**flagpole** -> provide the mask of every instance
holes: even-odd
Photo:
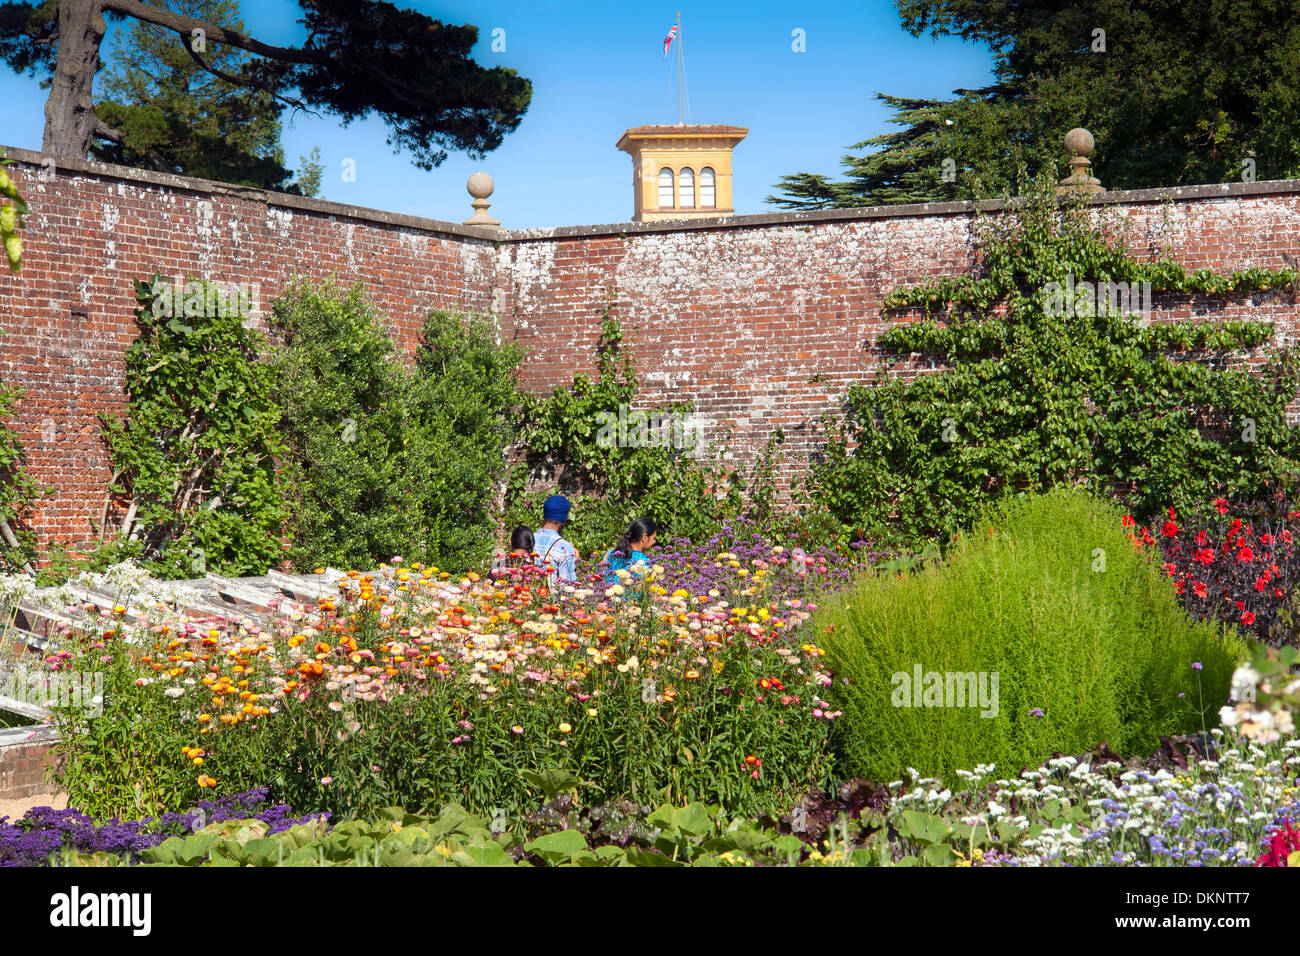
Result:
[[[678,76],[679,80],[679,126],[684,125],[683,116],[682,100],[683,52],[681,26],[681,12],[677,11],[678,54],[679,66]]]

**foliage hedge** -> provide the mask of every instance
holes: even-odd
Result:
[[[275,397],[284,412],[284,452],[280,471],[288,489],[292,546],[289,556],[300,568],[368,566],[398,554],[410,560],[436,561],[457,572],[479,564],[490,554],[494,533],[493,497],[504,473],[503,451],[512,435],[517,398],[512,375],[522,354],[513,345],[499,345],[489,320],[434,310],[426,317],[413,371],[402,364],[383,317],[369,304],[359,284],[346,290],[329,283],[316,287],[300,281],[291,285],[273,305],[271,321],[286,343],[274,360],[279,375]]]

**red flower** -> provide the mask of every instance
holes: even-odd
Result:
[[[1165,523],[1162,528],[1162,534],[1166,537],[1174,537],[1178,532],[1178,525],[1172,520]]]
[[[1137,522],[1131,515],[1125,515],[1121,521],[1122,527],[1131,527],[1136,526]]]
[[[1204,547],[1208,542],[1208,537],[1205,531],[1203,530],[1198,532],[1195,539],[1197,545]]]
[[[1254,560],[1255,556],[1253,551],[1250,547],[1243,545],[1238,552],[1237,559],[1240,562],[1250,562]]]
[[[1256,617],[1254,613],[1250,611],[1245,611],[1241,617],[1241,623],[1247,626],[1252,625],[1255,621]]]
[[[1256,867],[1286,867],[1290,854],[1300,849],[1300,830],[1295,829],[1289,820],[1282,829],[1275,832],[1270,840],[1269,849],[1262,854],[1256,862]]]
[[[1215,551],[1211,548],[1202,548],[1197,551],[1194,556],[1194,561],[1202,564],[1208,566],[1213,564],[1215,557]]]
[[[1207,594],[1207,586],[1202,582],[1196,581],[1193,585],[1193,590],[1196,597],[1204,599]]]
[[[1171,521],[1176,520],[1176,515],[1173,507],[1171,506],[1167,508],[1167,513]]]
[[[759,758],[756,756],[751,754],[744,758],[746,764],[751,765],[759,765]]]
[[[1228,502],[1222,498],[1217,498],[1214,503],[1219,514],[1225,514],[1229,509]]]

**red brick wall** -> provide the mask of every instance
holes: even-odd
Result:
[[[31,727],[31,739],[0,746],[0,799],[20,799],[52,791],[54,787],[47,778],[47,774],[56,768],[56,757],[53,750],[58,738],[56,733],[49,727]]]
[[[970,268],[975,209],[967,204],[749,216],[727,220],[496,232],[90,163],[64,163],[48,181],[39,177],[40,154],[6,149],[22,161],[15,176],[31,206],[25,233],[27,265],[19,277],[0,276],[0,380],[27,390],[15,423],[34,478],[58,489],[33,522],[41,539],[87,544],[111,474],[94,413],[123,410],[123,352],[134,337],[132,280],[156,271],[259,285],[263,310],[292,273],[363,281],[409,353],[425,311],[434,306],[496,311],[502,335],[532,349],[521,376],[525,387],[541,393],[594,366],[592,350],[605,306],[613,305],[633,343],[645,405],[690,399],[704,422],[703,439],[721,439],[729,426],[737,461],[744,464],[778,426],[787,433],[787,479],[817,450],[816,420],[836,407],[848,384],[864,380],[879,366],[880,301],[895,286]],[[1285,251],[1300,259],[1300,180],[1168,190],[1109,194],[1103,200],[1131,226],[1131,245],[1144,258],[1167,252],[1190,269],[1281,268]],[[1189,296],[1157,303],[1162,317],[1267,318],[1278,323],[1277,343],[1295,340],[1300,307],[1290,292],[1207,302]],[[491,210],[508,222],[509,210]]]
[[[505,247],[497,281],[502,288],[498,311],[502,329],[546,358],[525,366],[524,385],[540,392],[576,370],[590,371],[603,309],[611,302],[634,338],[642,402],[692,401],[706,421],[706,441],[731,424],[737,461],[747,462],[778,426],[787,436],[787,480],[819,446],[816,424],[824,412],[837,409],[849,385],[866,380],[882,365],[876,339],[889,323],[878,315],[882,300],[894,287],[971,268],[975,215],[967,203],[936,206],[739,217],[725,227],[626,224],[594,230],[563,229],[522,233]],[[1128,230],[1129,245],[1141,259],[1170,254],[1187,268],[1228,272],[1251,267],[1284,268],[1283,252],[1300,260],[1300,181],[1175,190],[1168,205],[1156,191],[1118,193],[1104,209]],[[1296,341],[1300,320],[1298,299],[1288,291],[1230,297],[1169,296],[1157,300],[1153,320],[1255,318],[1277,323],[1276,344]],[[915,374],[915,365],[901,363],[898,374]]]
[[[5,155],[29,161],[9,169],[30,207],[24,232],[25,265],[20,276],[0,275],[0,382],[25,389],[15,424],[33,480],[55,487],[57,495],[41,504],[32,523],[41,542],[91,543],[111,472],[96,412],[123,412],[124,352],[135,336],[133,280],[153,274],[257,284],[263,313],[294,272],[316,279],[336,275],[341,282],[362,281],[379,307],[395,321],[397,337],[407,351],[413,350],[424,315],[432,306],[485,310],[490,304],[493,245],[481,232],[423,220],[286,197],[193,180],[89,163],[62,164],[43,180],[39,155],[8,148]]]

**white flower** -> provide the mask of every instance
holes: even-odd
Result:
[[[1230,694],[1233,701],[1253,700],[1260,677],[1259,673],[1247,665],[1236,668],[1232,676]]]
[[[988,805],[988,813],[992,816],[999,816],[1004,814],[1007,812],[1005,808],[1001,806],[995,801],[990,801]]]
[[[177,698],[183,695],[184,691],[183,688],[177,687],[172,687],[164,690],[165,695],[171,698]]]

